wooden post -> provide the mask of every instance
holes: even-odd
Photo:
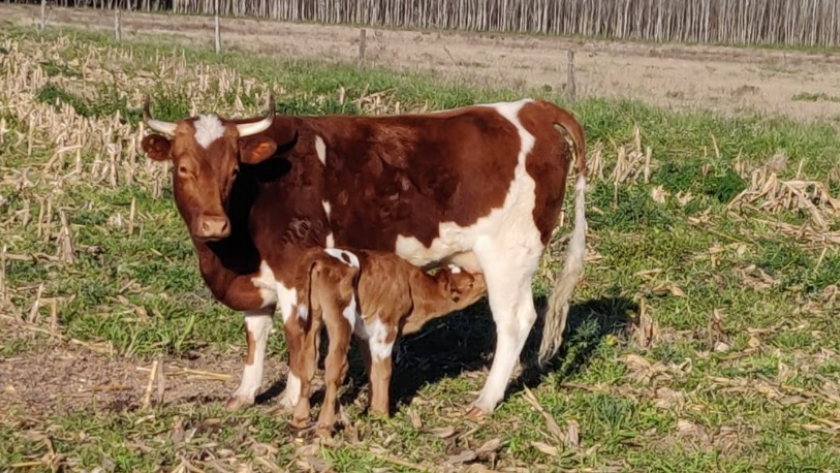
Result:
[[[363,67],[365,57],[366,45],[366,29],[362,28],[360,31],[359,50],[358,65]]]
[[[115,30],[115,38],[117,42],[121,42],[121,10],[118,6],[115,10],[115,22],[114,26]]]
[[[40,29],[41,31],[45,30],[46,26],[46,0],[41,0],[41,12]]]
[[[215,22],[215,51],[218,55],[221,51],[220,28],[219,9],[219,0],[214,0]]]
[[[566,88],[568,101],[572,104],[575,100],[576,92],[575,76],[574,61],[574,51],[570,49],[567,52],[567,83]]]

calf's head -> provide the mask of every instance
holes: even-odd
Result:
[[[239,173],[240,164],[256,164],[270,157],[275,153],[277,146],[274,141],[260,134],[270,128],[273,122],[275,109],[273,97],[269,95],[267,116],[256,119],[232,121],[210,114],[187,118],[174,123],[153,119],[149,111],[149,98],[145,99],[143,111],[144,123],[157,134],[147,135],[142,141],[142,149],[152,159],[158,161],[173,161],[173,189],[177,207],[193,238],[204,242],[221,240],[228,237],[232,230],[227,212],[232,188]]]
[[[454,265],[449,265],[439,269],[434,276],[442,292],[448,299],[452,305],[453,310],[459,310],[473,304],[486,293],[486,283],[483,274],[479,273],[470,273],[459,267]]]

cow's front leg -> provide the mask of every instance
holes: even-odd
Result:
[[[245,311],[244,321],[247,343],[247,358],[240,385],[226,403],[226,408],[231,410],[254,404],[256,394],[262,384],[267,341],[272,329],[275,306],[271,306],[255,311]]]

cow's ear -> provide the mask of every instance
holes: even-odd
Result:
[[[277,149],[277,144],[270,138],[260,135],[240,139],[240,149],[241,161],[246,164],[257,164],[273,156]]]
[[[154,135],[149,135],[143,138],[141,144],[143,150],[152,160],[159,161],[165,161],[170,159],[170,140],[162,136],[152,134]]]

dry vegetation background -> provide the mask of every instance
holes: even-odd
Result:
[[[840,59],[830,52],[740,48],[715,46],[619,42],[598,40],[485,34],[418,32],[377,29],[367,35],[366,62],[371,65],[413,71],[431,71],[443,79],[452,79],[479,86],[551,89],[562,92],[566,83],[566,50],[575,49],[577,96],[626,97],[669,108],[703,108],[731,114],[749,112],[786,116],[804,120],[833,117],[840,114]],[[222,22],[222,41],[224,50],[264,54],[270,57],[352,61],[358,57],[358,28],[225,18]],[[203,46],[212,45],[213,37],[212,17],[162,15],[126,12],[123,16],[125,38],[141,35],[165,35],[166,41]],[[92,29],[113,30],[113,15],[111,11],[55,8],[50,12],[50,23],[59,26],[85,25]],[[36,6],[0,5],[4,20],[27,26],[37,24],[40,12]]]
[[[110,12],[54,9],[49,31],[39,35],[30,28],[37,8],[2,5],[3,19],[19,24],[0,31],[0,419],[0,469],[43,471],[547,471],[721,471],[840,471],[840,332],[836,325],[840,272],[840,138],[835,120],[838,92],[832,57],[811,53],[494,36],[378,31],[371,45],[374,65],[438,72],[433,78],[291,60],[287,58],[349,59],[355,57],[357,29],[226,19],[225,56],[210,55],[210,19],[126,13],[127,41],[119,47],[94,34],[56,28],[81,24],[110,29]],[[220,406],[237,383],[245,353],[240,316],[213,303],[197,272],[193,251],[172,201],[168,166],[152,163],[138,149],[144,131],[138,111],[143,93],[152,93],[155,116],[169,120],[208,110],[235,117],[260,113],[266,90],[273,90],[282,113],[392,113],[518,97],[523,89],[484,92],[439,80],[454,77],[481,84],[542,87],[563,76],[560,49],[575,44],[587,96],[634,96],[646,104],[690,108],[700,102],[732,117],[676,112],[632,102],[587,98],[572,107],[587,129],[591,181],[587,197],[589,228],[585,281],[579,286],[562,356],[542,379],[517,386],[489,422],[475,423],[459,416],[484,379],[493,344],[486,304],[446,318],[401,346],[394,383],[402,403],[392,421],[374,421],[363,414],[357,361],[345,394],[349,428],[325,443],[295,438],[273,401],[285,366],[282,336],[272,337],[264,387],[269,392],[254,409],[229,415]],[[540,292],[549,284],[564,248],[562,230],[550,247],[536,285]],[[740,106],[786,113],[815,124],[739,115]],[[261,59],[237,51],[268,53]]]
[[[834,46],[840,41],[840,4],[833,0],[611,0],[331,0],[304,1],[296,0],[70,0],[57,0],[59,6],[88,6],[96,8],[112,8],[116,6],[147,11],[170,11],[177,14],[215,14],[217,6],[221,15],[246,16],[286,21],[351,24],[399,28],[467,30],[528,33],[643,40],[718,43],[811,45]]]

